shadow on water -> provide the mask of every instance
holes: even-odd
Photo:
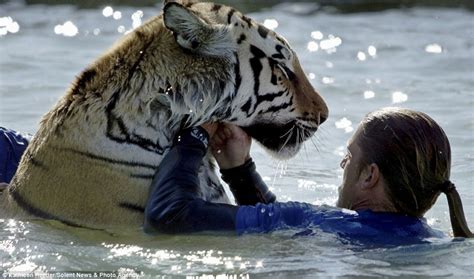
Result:
[[[287,2],[291,3],[295,2],[310,3],[317,6],[319,8],[314,10],[322,9],[345,13],[361,12],[380,11],[388,9],[407,8],[418,6],[433,7],[459,7],[474,11],[474,1],[470,0],[298,0],[294,1],[276,0],[262,0],[258,1],[250,0],[217,0],[213,2],[231,5],[244,12],[258,11],[268,7]],[[161,5],[162,0],[83,0],[79,1],[75,0],[23,0],[27,5],[38,4],[43,4],[52,5],[67,4],[76,6],[80,8],[97,8],[105,5],[134,6],[154,6]],[[12,0],[0,0],[0,3],[4,3],[14,1]]]

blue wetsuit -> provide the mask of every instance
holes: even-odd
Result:
[[[7,129],[0,127],[0,182],[9,183],[14,175],[15,173],[22,155],[28,145],[28,137],[24,136],[19,133],[12,130]]]
[[[144,228],[147,233],[182,233],[215,230],[223,230],[234,231],[240,234],[249,232],[260,233],[286,228],[305,228],[306,233],[311,228],[318,229],[324,232],[334,233],[343,238],[362,243],[376,243],[397,245],[423,242],[430,237],[443,237],[443,233],[430,228],[425,220],[394,213],[377,213],[369,210],[353,211],[326,206],[315,206],[310,204],[294,202],[280,203],[275,201],[275,197],[269,190],[256,171],[254,163],[250,160],[242,166],[229,170],[221,171],[223,180],[227,182],[236,199],[238,206],[206,202],[199,197],[198,192],[199,186],[198,171],[207,149],[207,132],[199,127],[195,127],[182,132],[180,136],[161,163],[153,181],[145,212],[146,217]]]

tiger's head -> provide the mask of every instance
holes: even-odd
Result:
[[[206,84],[219,84],[218,90],[210,93],[211,98],[188,96],[194,100],[182,101],[182,104],[195,104],[199,98],[202,103],[194,106],[195,111],[201,109],[200,122],[212,120],[229,122],[241,127],[271,153],[280,158],[288,158],[296,154],[304,141],[311,137],[328,116],[328,108],[321,96],[314,90],[301,67],[295,52],[284,38],[230,7],[219,4],[179,0],[181,1],[165,1],[163,16],[164,26],[172,32],[176,42],[186,55],[193,55],[200,59],[210,59],[223,65],[221,72],[200,77]],[[198,86],[202,90],[206,86]],[[202,117],[205,113],[208,117]]]

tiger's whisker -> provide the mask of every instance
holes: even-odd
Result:
[[[294,131],[295,126],[293,126],[290,130],[290,134],[288,136],[286,140],[278,152],[281,152],[286,146],[291,138],[292,135]]]

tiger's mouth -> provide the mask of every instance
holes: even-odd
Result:
[[[293,157],[299,151],[301,144],[312,136],[317,131],[317,127],[304,127],[295,121],[288,122],[290,123],[280,125],[272,123],[259,123],[245,127],[241,127],[244,131],[275,155],[280,158],[285,159]]]

